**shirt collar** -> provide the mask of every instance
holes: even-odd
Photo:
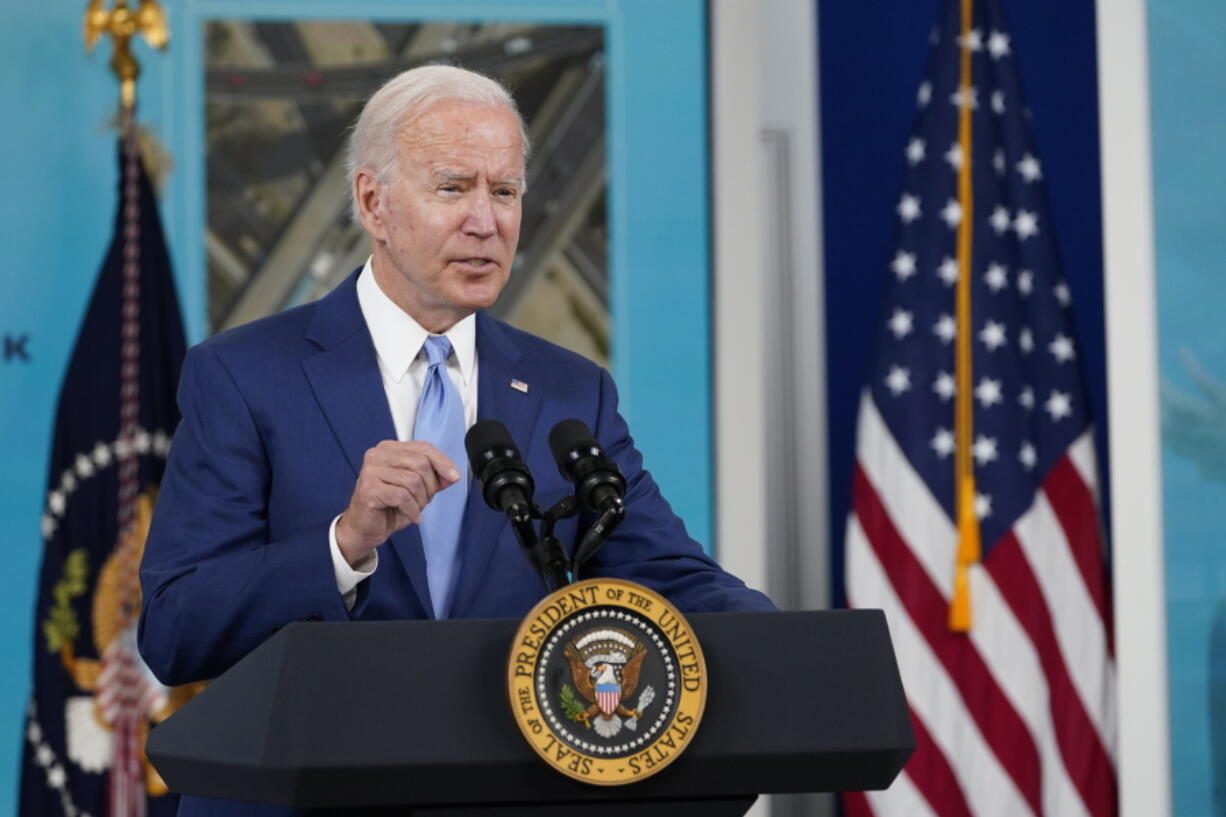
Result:
[[[402,379],[417,356],[430,333],[386,295],[375,280],[371,260],[368,259],[357,280],[357,295],[361,311],[369,329],[378,358],[389,375],[397,382]],[[475,357],[475,315],[469,315],[456,323],[444,334],[451,342],[465,387],[469,384],[474,371]]]

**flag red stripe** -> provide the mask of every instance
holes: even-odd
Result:
[[[1099,613],[1110,645],[1112,630],[1109,593],[1105,574],[1102,547],[1094,497],[1067,454],[1057,462],[1044,480],[1043,488],[1048,501],[1060,523],[1088,593]]]
[[[917,748],[906,765],[907,773],[918,790],[936,813],[944,817],[974,817],[964,793],[947,759],[915,712],[911,708],[910,717]]]
[[[1091,814],[1097,817],[1108,817],[1115,813],[1116,787],[1111,762],[1087,713],[1078,696],[1060,652],[1050,613],[1043,600],[1041,589],[1014,533],[1010,531],[992,550],[984,564],[1016,618],[1034,644],[1048,684],[1051,715],[1060,752],[1070,777]]]
[[[864,792],[845,792],[842,796],[843,813],[844,817],[875,817],[866,797]]]
[[[956,685],[967,710],[975,721],[982,735],[1035,814],[1042,814],[1040,758],[1033,737],[1017,712],[1000,688],[978,651],[966,635],[951,632],[947,625],[948,602],[927,575],[908,545],[898,533],[861,466],[857,463],[853,484],[853,508],[869,542],[908,614]],[[947,806],[943,800],[928,800],[943,815]],[[923,782],[915,775],[916,786],[923,791]]]

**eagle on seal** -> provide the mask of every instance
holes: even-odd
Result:
[[[566,646],[564,653],[569,662],[573,681],[578,693],[589,705],[574,718],[594,729],[603,737],[612,737],[620,731],[624,718],[627,728],[634,728],[638,717],[651,699],[640,699],[640,709],[630,709],[621,702],[630,698],[638,687],[640,671],[647,653],[643,644],[636,644],[625,657],[624,663],[611,662],[606,654],[586,661],[573,643]]]

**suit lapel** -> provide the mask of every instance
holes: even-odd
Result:
[[[478,393],[478,420],[497,420],[506,426],[512,439],[525,457],[533,441],[533,433],[541,403],[541,389],[531,389],[532,374],[511,335],[504,326],[483,313],[477,313]],[[453,617],[462,617],[471,604],[498,540],[508,524],[506,518],[485,504],[478,481],[474,478],[471,482],[461,533],[463,558],[452,608]],[[527,392],[513,386],[513,381],[526,386]]]
[[[303,369],[321,409],[341,446],[356,478],[367,450],[384,440],[397,438],[379,371],[375,351],[356,297],[356,273],[319,303],[306,336],[323,348],[318,354],[303,361]],[[413,525],[391,536],[392,544],[425,611],[432,610],[426,578],[425,558],[418,529]]]

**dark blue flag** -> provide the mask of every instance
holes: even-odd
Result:
[[[57,409],[42,522],[43,556],[35,621],[33,690],[25,726],[20,808],[23,817],[131,817],[174,813],[178,798],[169,794],[143,754],[149,726],[168,715],[192,690],[169,690],[156,681],[139,658],[134,634],[140,606],[138,568],[154,495],[179,415],[174,398],[185,342],[174,284],[153,192],[132,136],[119,142],[119,202],[114,234],[65,373]]]

